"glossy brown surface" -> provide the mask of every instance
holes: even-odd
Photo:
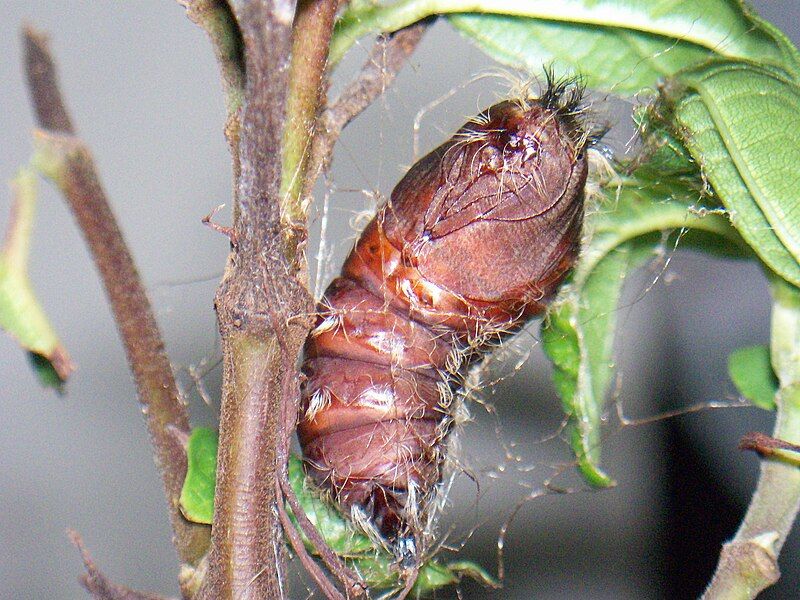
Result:
[[[298,430],[308,472],[331,493],[346,513],[360,512],[404,559],[426,545],[422,536],[432,498],[442,477],[446,440],[453,424],[453,401],[468,366],[501,337],[515,331],[544,309],[573,263],[578,253],[587,165],[585,155],[586,137],[574,115],[576,97],[570,90],[550,88],[540,100],[498,103],[462,127],[453,138],[413,165],[357,241],[339,276],[331,283],[319,307],[318,322],[305,345],[303,403]]]

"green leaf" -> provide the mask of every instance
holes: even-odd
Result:
[[[542,64],[554,62],[557,71],[579,71],[587,77],[590,86],[623,93],[631,93],[655,84],[657,79],[713,57],[752,60],[797,72],[799,63],[797,50],[780,31],[751,13],[743,4],[735,0],[688,0],[666,3],[660,0],[400,0],[393,2],[354,2],[338,21],[331,47],[331,60],[335,63],[357,39],[366,34],[381,31],[394,31],[435,14],[447,14],[454,25],[494,58],[506,64],[539,72]]]
[[[301,459],[291,456],[289,463],[289,477],[292,487],[309,519],[328,544],[339,555],[351,555],[362,554],[373,549],[374,545],[368,537],[356,529],[350,522],[346,520],[336,508],[323,500],[314,484],[306,478]],[[291,518],[294,519],[291,509],[287,507]],[[309,542],[303,534],[304,542],[310,546]]]
[[[212,429],[199,427],[193,429],[189,438],[187,449],[187,472],[180,497],[180,507],[183,514],[188,520],[196,523],[209,524],[213,522],[214,503],[218,441],[218,433]]]
[[[28,357],[31,367],[42,386],[49,388],[53,388],[59,393],[63,392],[64,381],[58,373],[50,359],[46,358],[42,355],[32,352],[28,352]]]
[[[704,238],[720,252],[733,257],[747,256],[748,248],[727,217],[706,206],[701,197],[701,191],[690,187],[691,182],[674,178],[651,179],[633,176],[622,179],[618,189],[609,186],[605,192],[607,196],[604,202],[587,216],[586,228],[590,238],[575,269],[574,281],[581,287],[602,258],[622,243],[656,232],[675,230],[703,232],[711,235]]]
[[[638,169],[635,175],[621,179],[618,188],[606,185],[604,201],[586,216],[587,241],[568,285],[549,309],[542,330],[543,349],[554,364],[554,382],[569,420],[569,437],[580,471],[589,484],[599,487],[611,486],[614,482],[600,467],[601,427],[606,395],[613,373],[613,343],[616,326],[616,312],[624,280],[632,270],[655,256],[664,243],[663,232],[678,232],[683,243],[689,242],[734,257],[750,255],[746,246],[726,217],[700,204],[700,191],[692,187],[695,182],[693,178],[649,179],[642,174],[656,172],[652,169]],[[691,231],[695,237],[690,238],[685,231]]]
[[[529,73],[540,73],[543,65],[550,65],[559,77],[579,74],[589,87],[623,95],[631,95],[645,88],[654,86],[658,79],[669,75],[688,65],[700,63],[708,59],[709,51],[701,46],[653,34],[617,27],[600,27],[578,23],[547,22],[542,20],[502,15],[464,14],[449,16],[450,23],[492,58],[501,63]]]
[[[778,389],[778,381],[772,368],[770,360],[770,351],[767,346],[757,345],[738,349],[728,357],[728,371],[730,377],[740,394],[756,406],[769,410],[775,410],[775,395]]]
[[[564,412],[570,415],[573,414],[573,402],[575,395],[581,360],[580,343],[576,328],[572,322],[574,310],[574,306],[570,304],[554,304],[548,312],[541,331],[541,339],[544,351],[552,363],[554,368],[553,377],[555,388],[562,400]]]
[[[796,167],[800,158],[800,88],[775,71],[742,63],[717,63],[678,75],[678,83],[665,87],[665,100],[672,105],[675,117],[675,130],[698,163],[740,233],[764,263],[789,282],[800,286],[800,192]]]
[[[616,323],[616,310],[624,279],[634,266],[652,254],[649,248],[634,253],[632,241],[615,248],[597,263],[578,291],[575,287],[551,308],[542,331],[543,349],[555,365],[554,379],[566,413],[570,418],[569,438],[580,470],[587,482],[596,487],[607,487],[613,485],[613,481],[600,467],[601,422],[607,388],[613,369],[613,342]]]
[[[357,572],[372,590],[388,590],[401,589],[403,585],[395,565],[396,559],[381,546],[376,544],[348,520],[334,507],[323,499],[321,493],[306,477],[300,459],[292,455],[288,466],[290,483],[309,519],[329,545],[345,562]],[[217,431],[207,428],[194,428],[191,434],[187,448],[188,468],[180,499],[180,507],[186,518],[194,522],[211,524],[213,520],[213,507],[215,486],[218,437]],[[419,597],[427,595],[439,588],[458,583],[463,576],[468,576],[487,586],[497,587],[498,583],[481,567],[468,561],[457,561],[447,564],[431,557],[421,566],[417,581],[412,591],[412,597]],[[298,527],[309,551],[314,552],[313,546]],[[292,521],[297,524],[289,506],[287,510]]]
[[[14,200],[5,241],[0,256],[0,327],[16,338],[20,345],[29,352],[34,370],[43,385],[60,389],[74,368],[67,352],[56,335],[33,292],[27,272],[29,250],[36,198],[36,176],[30,168],[22,168],[12,183]]]

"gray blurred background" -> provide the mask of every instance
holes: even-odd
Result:
[[[189,22],[176,2],[148,0],[127,2],[3,0],[0,4],[0,132],[0,176],[7,181],[29,157],[32,120],[20,66],[18,29],[25,20],[50,32],[64,90],[79,130],[93,150],[107,189],[155,305],[171,357],[190,398],[194,422],[213,425],[218,406],[219,350],[211,299],[228,250],[225,239],[200,225],[201,217],[230,197],[230,161],[222,131],[224,110],[215,63],[203,33]],[[0,599],[79,599],[80,560],[64,535],[67,527],[79,531],[102,568],[116,582],[160,593],[177,594],[176,565],[163,498],[128,369],[96,272],[68,211],[50,187],[42,183],[30,271],[37,293],[79,368],[62,398],[38,386],[25,357],[8,336],[0,335],[0,546]],[[465,582],[462,598],[693,598],[710,576],[720,544],[734,533],[755,482],[758,460],[735,449],[745,431],[771,429],[771,415],[751,408],[728,408],[690,414],[645,425],[620,427],[618,419],[609,418],[603,459],[619,486],[602,492],[590,492],[568,469],[554,481],[577,492],[535,498],[519,509],[505,541],[506,587],[493,592]],[[676,252],[661,276],[659,263],[631,278],[619,317],[619,392],[615,396],[630,417],[645,417],[706,402],[736,400],[725,371],[726,354],[742,345],[767,342],[769,317],[767,288],[756,266]],[[497,534],[516,506],[571,459],[567,446],[557,435],[562,415],[533,328],[514,343],[513,354],[531,356],[514,376],[512,362],[492,369],[503,380],[483,395],[496,408],[496,417],[479,405],[471,407],[475,420],[460,435],[459,461],[476,476],[480,490],[465,476],[456,480],[442,529],[453,523],[452,544],[466,543],[460,557],[473,559],[495,571]],[[320,278],[325,285],[353,241],[356,216],[388,193],[412,159],[413,118],[419,109],[493,65],[442,22],[435,26],[389,93],[346,130],[336,155],[332,184],[320,187],[319,198],[330,191],[326,254]],[[496,80],[484,79],[460,90],[426,114],[419,144],[423,153],[442,141],[469,116],[493,101],[503,86]],[[783,578],[764,598],[798,598],[800,539],[795,532],[784,549]],[[800,7],[794,0],[760,0],[755,7],[799,42]],[[599,102],[597,107],[620,126],[609,138],[620,147],[630,134],[625,105]],[[365,59],[368,41],[343,63],[341,84]],[[204,371],[210,406],[193,390],[189,367]],[[319,240],[320,208],[315,213],[312,259]],[[0,222],[5,223],[10,200],[7,191],[0,202]],[[290,598],[306,598],[310,592],[297,584]]]

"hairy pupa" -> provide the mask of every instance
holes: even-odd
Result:
[[[580,116],[581,91],[575,84],[551,82],[541,97],[499,102],[466,123],[453,137],[413,165],[360,236],[341,271],[320,300],[318,321],[305,343],[301,410],[298,431],[307,472],[329,493],[342,510],[367,527],[408,567],[426,549],[426,530],[438,484],[442,481],[448,436],[454,424],[454,405],[467,369],[498,341],[520,329],[529,319],[542,313],[575,261],[579,251],[587,168],[586,152],[589,136]]]

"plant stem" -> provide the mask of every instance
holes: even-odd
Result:
[[[310,325],[309,318],[313,308],[307,291],[298,278],[298,270],[286,257],[281,219],[281,147],[287,94],[294,3],[287,1],[240,0],[230,5],[241,36],[245,76],[241,110],[235,115],[238,135],[232,140],[234,158],[235,196],[232,250],[224,278],[215,298],[223,353],[223,390],[214,521],[207,575],[197,597],[217,600],[274,599],[285,597],[285,551],[277,504],[278,470],[286,467],[277,461],[277,446],[282,434],[282,406],[293,399],[283,397],[286,372],[297,381],[296,359]]]
[[[220,67],[220,71],[225,97],[226,108],[229,114],[236,114],[241,107],[243,93],[245,73],[244,72],[242,40],[236,23],[230,7],[225,0],[177,0],[179,4],[185,8],[188,18],[203,29],[210,39],[215,56]]]
[[[337,0],[304,0],[293,19],[291,2],[246,0],[230,3],[231,19],[225,16],[219,0],[182,0],[191,18],[207,30],[220,62],[227,95],[238,80],[227,75],[239,69],[243,74],[240,104],[230,104],[226,130],[234,162],[234,200],[231,256],[215,300],[223,349],[223,390],[212,543],[207,574],[196,597],[201,598],[284,598],[284,542],[280,526],[279,493],[284,482],[289,437],[295,422],[299,397],[297,358],[311,324],[314,307],[305,285],[307,267],[300,247],[305,241],[307,198],[320,169],[308,166],[309,149],[318,135],[317,117],[324,98],[327,50],[336,10]],[[327,559],[326,565],[349,586],[354,580],[324,544],[316,549]],[[237,58],[227,49],[232,39],[240,40],[242,52]],[[321,163],[327,161],[335,138],[317,156]],[[338,592],[317,574],[320,584],[329,596]],[[389,66],[389,82],[398,67]],[[290,43],[293,61],[289,67]]]
[[[281,352],[275,337],[255,335],[249,333],[256,321],[249,318],[245,311],[235,318],[218,302],[218,315],[221,328],[238,319],[239,329],[234,325],[224,331],[224,372],[225,384],[220,425],[220,439],[212,548],[207,576],[199,594],[199,598],[256,598],[275,599],[284,598],[285,562],[281,527],[272,510],[278,504],[275,490],[277,460],[273,434],[278,431],[279,412],[276,405],[281,399],[280,372],[276,365],[280,362]]]
[[[758,593],[776,582],[780,575],[777,562],[778,556],[800,508],[800,473],[796,461],[788,461],[776,455],[762,460],[759,481],[745,517],[734,539],[724,545],[715,574],[703,597],[706,600],[734,600],[755,598]],[[773,304],[771,343],[772,363],[781,384],[776,396],[777,412],[773,437],[792,444],[800,443],[800,290],[781,280],[774,279],[772,284]]]
[[[299,0],[292,36],[292,57],[283,144],[283,178],[281,188],[283,220],[288,226],[305,221],[307,204],[301,196],[311,145],[315,135],[317,114],[324,99],[326,87],[324,79],[327,64],[328,50],[339,0]]]
[[[178,505],[187,466],[185,452],[178,437],[189,432],[188,413],[178,391],[157,323],[143,285],[101,185],[89,151],[80,139],[76,137],[58,87],[55,68],[47,47],[45,36],[30,29],[24,31],[25,62],[32,99],[40,127],[48,131],[37,135],[37,158],[40,168],[58,184],[74,215],[91,251],[104,285],[137,387],[169,505],[175,545],[181,560],[194,565],[204,554],[208,546],[208,528],[184,520]]]
[[[800,452],[800,445],[790,443],[784,440],[772,437],[759,432],[750,432],[741,438],[738,446],[740,450],[751,450],[757,453],[763,457],[769,457],[777,455],[787,460],[792,460],[796,461]]]
[[[75,135],[74,128],[60,92],[55,66],[49,51],[46,35],[29,27],[23,29],[24,53],[24,66],[39,127],[46,130]]]

